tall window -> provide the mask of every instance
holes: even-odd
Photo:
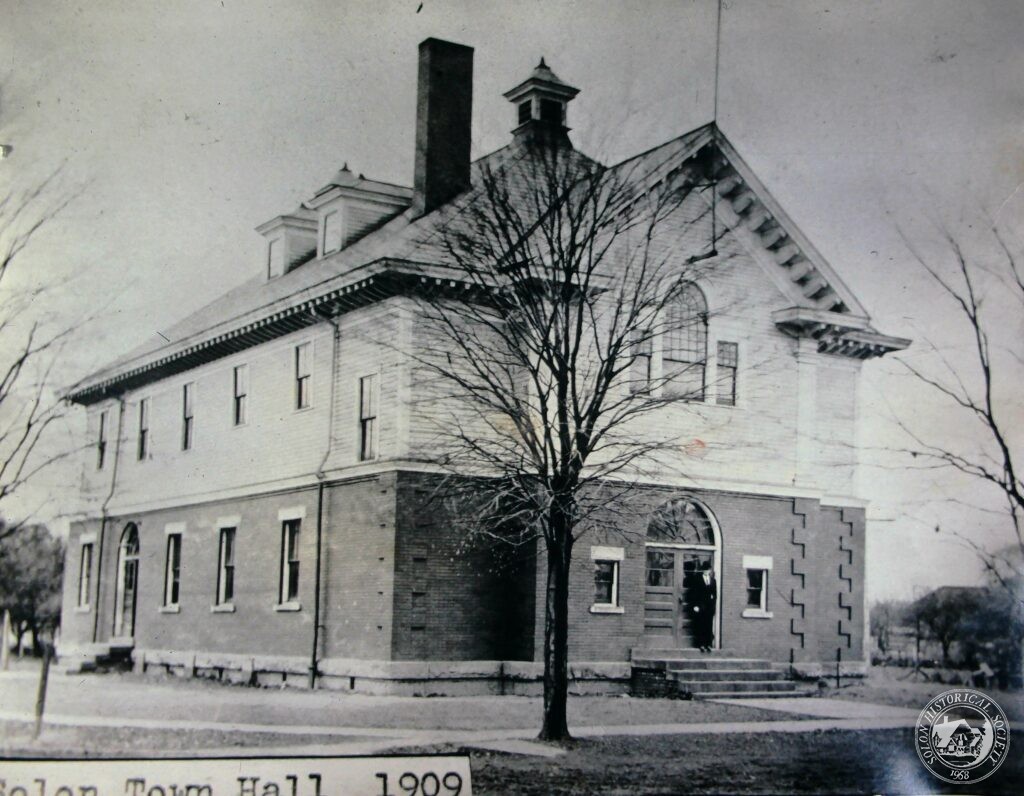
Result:
[[[232,603],[234,591],[235,549],[235,537],[236,529],[232,527],[220,528],[217,594],[217,605],[227,605]]]
[[[618,606],[618,577],[619,561],[594,561],[595,568],[594,573],[595,584],[594,605]]]
[[[248,365],[240,365],[233,368],[233,421],[236,426],[245,424],[247,420],[248,374]]]
[[[743,563],[746,579],[746,605],[742,613],[742,617],[768,619],[773,617],[769,607],[768,592],[773,562],[771,556],[755,555],[743,555]]]
[[[193,416],[194,383],[189,383],[183,384],[182,401],[182,450],[186,451],[192,449],[193,437]]]
[[[644,393],[649,390],[652,373],[651,365],[652,351],[652,344],[651,333],[649,329],[637,330],[632,333],[630,343],[632,360],[629,377],[630,391],[634,393]]]
[[[167,535],[167,543],[165,576],[164,607],[174,607],[179,605],[180,577],[181,547],[182,538],[181,534],[176,533]]]
[[[280,603],[295,602],[298,598],[299,572],[299,541],[301,525],[301,519],[292,519],[282,522],[282,552],[280,582]]]
[[[719,341],[717,347],[718,386],[717,395],[717,403],[721,405],[735,406],[737,397],[738,349],[738,345],[733,342]]]
[[[666,380],[666,390],[687,400],[704,401],[707,342],[708,312],[706,300],[702,292],[697,286],[691,284],[686,286],[679,297],[667,307],[666,330],[663,354],[663,369]]]
[[[141,461],[145,459],[149,454],[149,412],[150,398],[144,398],[139,401],[139,424],[137,448],[137,459]]]
[[[377,409],[378,401],[377,379],[376,375],[370,375],[360,379],[359,432],[359,461],[366,461],[376,458]]]
[[[102,411],[99,415],[99,421],[97,441],[97,469],[102,469],[105,461],[105,455],[107,444],[107,411]]]
[[[77,605],[83,608],[87,608],[90,604],[93,543],[86,543],[81,546],[81,553],[78,586],[78,598]]]
[[[766,600],[767,590],[767,580],[768,574],[767,570],[759,569],[746,569],[747,581],[747,599],[746,603],[748,608],[759,609],[761,612],[767,610]]]
[[[295,385],[296,409],[302,409],[308,407],[310,403],[311,364],[310,359],[311,343],[303,343],[295,347]]]

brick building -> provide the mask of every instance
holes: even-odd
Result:
[[[472,49],[428,39],[421,46],[414,188],[381,183],[343,169],[301,207],[258,226],[267,248],[251,279],[165,332],[159,343],[131,353],[93,376],[70,397],[85,409],[92,442],[83,465],[81,509],[68,544],[61,653],[70,662],[130,653],[137,667],[261,682],[307,681],[313,671],[321,686],[358,690],[462,693],[536,687],[543,636],[543,567],[537,559],[496,567],[489,552],[467,546],[429,500],[440,474],[429,465],[431,438],[410,355],[423,342],[412,297],[425,281],[431,253],[420,244],[451,202],[473,189],[480,164],[521,152],[531,133],[555,130],[567,147],[566,108],[577,93],[543,64],[507,94],[518,121],[509,146],[470,164]],[[700,324],[700,394],[687,411],[644,421],[684,426],[692,442],[679,469],[668,467],[640,491],[638,507],[615,533],[594,531],[577,544],[572,584],[570,656],[577,687],[621,687],[639,650],[693,647],[687,589],[705,561],[716,574],[715,646],[726,656],[754,657],[812,672],[837,660],[854,670],[864,661],[864,502],[856,492],[857,386],[864,361],[908,345],[874,330],[864,309],[747,167],[719,129],[709,123],[632,160],[653,169],[713,161],[721,253],[731,265],[687,296]],[[680,254],[700,252],[707,242],[680,225]]]

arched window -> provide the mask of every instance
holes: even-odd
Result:
[[[126,556],[138,556],[139,550],[139,542],[137,526],[133,523],[128,523],[123,532],[121,542],[122,554]]]
[[[666,390],[672,395],[677,395],[693,401],[703,401],[705,397],[705,375],[707,356],[708,310],[705,296],[697,286],[691,283],[685,286],[678,297],[666,307],[665,330],[662,358],[662,367]]]
[[[714,532],[710,519],[704,510],[694,501],[684,498],[679,498],[664,504],[655,511],[649,522],[647,536],[649,541],[656,542],[713,546],[715,542]]]

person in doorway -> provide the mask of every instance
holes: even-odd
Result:
[[[709,561],[703,562],[699,581],[695,585],[695,600],[694,609],[695,635],[698,648],[703,652],[710,652],[714,644],[714,619],[716,611],[717,591],[717,584]]]

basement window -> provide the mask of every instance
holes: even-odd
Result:
[[[620,602],[619,588],[620,578],[620,566],[624,556],[624,549],[620,547],[592,546],[591,551],[591,557],[594,567],[593,571],[594,583],[594,598],[590,609],[590,613],[611,613],[620,614],[624,612]]]

